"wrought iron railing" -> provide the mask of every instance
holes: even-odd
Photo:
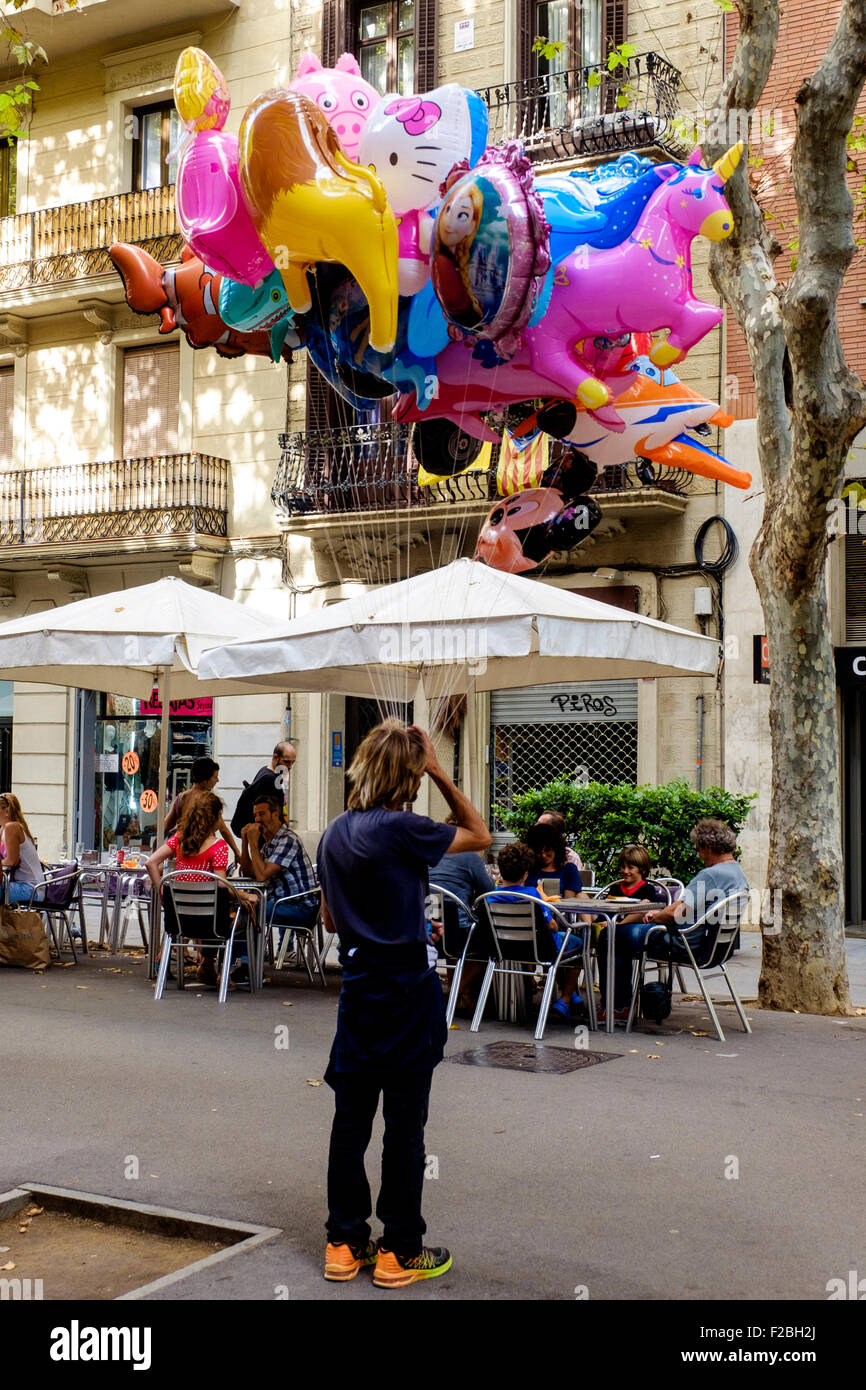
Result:
[[[121,194],[53,208],[34,211],[0,219],[0,292],[81,279],[112,272],[114,268],[107,251],[114,241],[141,243],[161,264],[179,259],[183,240],[177,228],[173,185],[134,193]]]
[[[230,470],[229,461],[197,453],[153,457],[0,472],[0,547],[164,537],[199,534],[215,537],[226,537]]]
[[[493,449],[490,467],[449,477],[432,486],[420,486],[417,481],[417,468],[410,449],[410,426],[396,424],[337,428],[329,431],[310,431],[280,435],[281,456],[271,494],[277,512],[286,518],[378,511],[489,502],[497,496],[496,482],[498,446]],[[656,468],[651,478],[644,466],[634,461],[601,469],[590,493],[610,497],[650,486],[683,497],[690,491],[691,475],[681,469]]]
[[[649,147],[661,148],[674,155],[683,152],[674,130],[681,72],[658,54],[650,52],[635,55],[611,71],[605,63],[479,89],[489,111],[490,127],[489,144],[498,144],[507,139],[522,139],[533,162],[540,164]]]

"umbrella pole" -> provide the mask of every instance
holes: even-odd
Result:
[[[159,761],[157,819],[155,849],[159,848],[163,842],[167,786],[168,750],[170,731],[170,716],[171,672],[169,667],[160,668],[158,686],[161,708],[161,727]],[[158,893],[154,890],[151,899],[150,941],[148,956],[148,980],[156,977],[156,958],[159,939],[161,935],[161,906]],[[182,962],[178,968],[183,968]]]
[[[168,748],[170,733],[170,697],[171,675],[170,668],[162,668],[159,677],[159,692],[162,711],[161,718],[161,730],[159,764],[156,848],[162,845],[166,807],[168,759]]]
[[[477,728],[475,679],[470,677],[467,684],[466,705],[465,736],[466,747],[465,752],[466,793],[473,806],[478,807],[479,784],[477,758]]]

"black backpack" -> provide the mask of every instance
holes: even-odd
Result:
[[[276,774],[272,769],[268,768],[262,770],[251,783],[244,782],[243,787],[230,823],[231,831],[238,836],[244,827],[253,821],[253,807],[257,798],[264,792],[276,792]]]
[[[643,1018],[650,1022],[661,1023],[670,1015],[672,1004],[672,991],[673,981],[672,972],[667,981],[657,980],[646,983],[642,986],[640,994],[640,1011]]]

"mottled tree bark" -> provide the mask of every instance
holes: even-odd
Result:
[[[840,495],[847,449],[866,422],[866,387],[846,365],[836,319],[837,296],[854,252],[851,199],[846,178],[846,142],[866,75],[866,6],[862,0],[843,0],[838,26],[822,62],[797,93],[797,132],[791,159],[801,241],[796,269],[786,287],[775,281],[771,238],[749,187],[746,158],[726,186],[737,229],[729,241],[713,248],[710,272],[743,329],[749,349],[756,389],[758,451],[765,491],[763,522],[749,559],[765,615],[771,669],[770,722],[773,759],[768,886],[781,891],[781,934],[764,936],[760,999],[765,1006],[819,1013],[850,1012],[844,941],[844,915],[836,689],[826,590],[828,504]],[[758,109],[778,41],[779,0],[737,0],[741,28],[733,61],[716,113]],[[785,403],[784,366],[787,349],[792,383],[791,410]],[[722,143],[704,152],[714,160],[722,150]]]

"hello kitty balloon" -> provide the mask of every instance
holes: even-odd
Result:
[[[399,252],[398,285],[400,295],[414,295],[425,286],[429,276],[429,259],[433,223],[426,211],[441,201],[440,186],[454,165],[463,162],[472,167],[486,148],[488,129],[487,108],[477,93],[452,82],[421,96],[406,97],[390,94],[381,99],[368,119],[360,140],[359,162],[373,167],[385,188],[390,205],[397,218]]]
[[[334,69],[326,69],[315,55],[306,52],[299,61],[296,76],[289,85],[290,89],[309,97],[319,108],[340,139],[343,151],[353,161],[358,162],[359,142],[369,115],[380,99],[380,93],[361,76],[361,70],[356,58],[346,52],[340,56]]]

